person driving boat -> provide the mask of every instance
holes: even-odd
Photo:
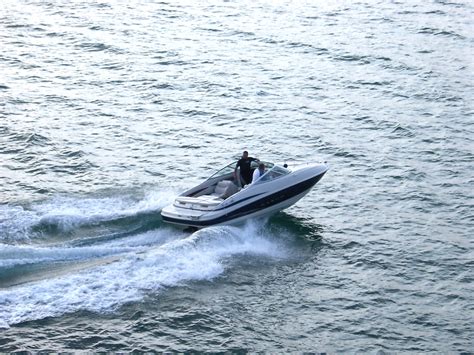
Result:
[[[251,183],[252,179],[251,162],[254,161],[258,161],[258,159],[251,157],[248,156],[248,151],[244,151],[242,157],[238,161],[236,164],[234,171],[234,176],[237,181],[239,180],[238,177],[238,170],[240,167],[240,174],[242,185],[247,185]]]

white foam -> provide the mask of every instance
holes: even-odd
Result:
[[[58,197],[49,202],[33,206],[33,210],[37,211],[40,216],[38,223],[43,224],[52,224],[64,231],[68,231],[83,225],[90,225],[136,215],[147,212],[158,211],[173,200],[175,193],[169,190],[148,191],[142,199],[138,200],[131,196],[127,196],[96,198],[87,198],[81,199],[66,197]]]
[[[92,246],[88,246],[72,247],[68,246],[48,247],[25,245],[10,245],[0,244],[0,268],[9,268],[20,265],[72,261],[79,261],[132,252],[139,252],[146,249],[152,245],[158,245],[168,240],[182,236],[182,233],[165,228],[148,232],[116,240],[97,243]]]
[[[28,234],[28,232],[31,227],[37,220],[37,216],[34,212],[25,210],[24,208],[20,206],[0,205],[0,241],[5,241],[10,242],[16,240],[24,240]]]
[[[81,310],[108,312],[127,302],[142,300],[146,292],[155,292],[167,286],[176,286],[191,280],[210,280],[222,274],[228,265],[227,260],[238,255],[256,255],[271,258],[285,258],[285,249],[270,236],[266,236],[257,225],[248,225],[242,228],[228,227],[208,228],[197,232],[186,238],[171,239],[163,244],[144,250],[129,252],[115,262],[53,279],[44,280],[22,285],[0,292],[0,328],[30,320],[35,320]]]
[[[64,232],[70,231],[82,226],[95,225],[105,222],[149,212],[158,211],[167,204],[171,203],[175,195],[175,191],[167,189],[146,191],[140,199],[132,195],[89,198],[65,197],[57,196],[45,201],[35,203],[28,207],[12,205],[0,205],[0,241],[12,242],[23,241],[39,236],[31,230],[36,226],[52,226]]]

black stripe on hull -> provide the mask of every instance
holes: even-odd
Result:
[[[263,210],[270,207],[292,198],[300,194],[314,186],[323,176],[326,172],[285,189],[281,190],[256,201],[216,218],[211,220],[196,221],[162,216],[163,220],[166,222],[191,226],[202,227],[224,223],[243,216],[252,214],[260,210]]]

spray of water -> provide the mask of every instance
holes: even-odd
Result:
[[[117,256],[113,260],[107,259],[101,264],[89,268],[12,287],[0,291],[0,327],[5,327],[26,321],[52,317],[80,310],[86,310],[98,312],[111,312],[124,303],[138,301],[151,292],[158,295],[161,290],[169,286],[177,286],[192,280],[213,280],[224,272],[230,265],[228,261],[237,259],[242,255],[278,260],[287,257],[287,249],[272,235],[265,231],[263,221],[248,223],[241,227],[213,227],[204,229],[190,235],[174,229],[160,229],[126,239],[107,243],[100,248],[75,248],[71,250],[54,248],[42,250],[12,250],[9,259],[2,262],[17,262],[27,255],[31,255],[39,261],[98,257],[107,254]]]
[[[176,193],[171,190],[153,190],[144,193],[141,198],[137,198],[133,195],[125,195],[89,198],[66,197],[58,196],[45,201],[35,203],[29,206],[7,205],[0,205],[0,243],[20,243],[43,236],[41,232],[51,230],[66,233],[81,227],[96,226],[102,223],[118,220],[122,218],[137,216],[146,213],[159,212],[164,206],[171,202]]]

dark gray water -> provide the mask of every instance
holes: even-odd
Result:
[[[473,6],[470,1],[352,2],[229,1],[225,2],[144,2],[88,1],[60,2],[3,0],[0,15],[0,351],[163,350],[302,352],[307,351],[427,351],[450,352],[474,350],[473,206],[474,119]],[[211,227],[191,234],[163,224],[158,212],[178,194],[236,157],[245,149],[258,158],[294,163],[326,160],[332,168],[310,194],[293,207],[265,221],[250,221],[242,227]]]

